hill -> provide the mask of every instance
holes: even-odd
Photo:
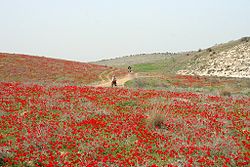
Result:
[[[171,53],[167,52],[165,53],[158,53],[144,54],[128,55],[130,56],[119,57],[111,59],[107,59],[94,62],[92,62],[92,63],[100,65],[104,65],[118,67],[125,67],[129,65],[143,64],[150,63],[158,62],[163,60],[167,58],[172,55],[175,55],[175,53]]]
[[[250,78],[250,42],[248,37],[244,37],[239,40],[229,42],[225,44],[220,44],[202,51],[201,49],[197,52],[193,53],[191,60],[189,60],[187,67],[183,70],[178,71],[177,74],[192,75],[198,75],[228,77]]]
[[[45,83],[60,83],[83,84],[89,84],[103,79],[101,74],[106,73],[111,73],[115,72],[117,76],[118,75],[122,75],[126,72],[121,69],[116,69],[116,68],[99,65],[62,60],[43,57],[24,55],[20,54],[16,54],[0,53],[0,81],[9,82],[33,82],[42,84]]]
[[[131,64],[133,72],[137,74],[132,80],[127,81],[124,86],[133,88],[160,89],[172,91],[186,91],[217,95],[250,95],[250,91],[249,87],[250,83],[249,77],[250,63],[249,37],[244,37],[240,39],[221,44],[217,44],[211,47],[203,49],[198,49],[197,51],[193,51],[174,53],[158,53],[134,55],[108,60],[97,61],[93,63],[105,65],[114,65],[118,67],[126,67]]]
[[[107,65],[119,67],[124,67],[132,64],[135,72],[156,72],[167,75],[170,74],[193,75],[198,75],[226,77],[241,77],[250,78],[250,43],[249,41],[250,37],[245,37],[234,41],[230,41],[226,43],[220,44],[204,49],[199,49],[198,51],[194,51],[175,53],[163,53],[143,54],[128,56],[107,60],[98,61],[93,63],[101,65]]]

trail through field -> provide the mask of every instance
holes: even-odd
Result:
[[[124,87],[124,85],[127,81],[132,80],[138,78],[147,78],[158,77],[162,77],[159,75],[145,75],[137,73],[131,72],[132,73],[128,73],[126,76],[122,77],[117,77],[117,86],[120,87]],[[109,71],[108,73],[104,73],[100,74],[99,78],[101,78],[101,81],[97,84],[93,86],[97,87],[110,87],[111,85],[111,81],[112,73],[114,73],[114,71]]]
[[[117,86],[120,87],[124,87],[124,84],[128,81],[138,77],[138,73],[132,73],[134,72],[130,73],[129,73],[125,76],[121,78],[117,77]],[[111,76],[110,74],[111,72],[107,74],[105,78],[108,78],[108,82],[107,80],[103,79],[100,84],[94,85],[97,87],[110,87],[111,85],[111,81],[110,76]]]

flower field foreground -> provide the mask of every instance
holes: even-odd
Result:
[[[238,99],[215,96],[206,96],[198,94],[163,91],[117,88],[86,87],[68,86],[50,86],[30,85],[18,83],[5,83],[1,82],[0,88],[0,165],[9,166],[125,166],[249,166],[249,114],[250,98]]]

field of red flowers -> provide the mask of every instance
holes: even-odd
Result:
[[[0,165],[7,166],[121,166],[248,166],[250,161],[249,157],[250,147],[249,124],[250,98],[240,98],[213,96],[184,92],[180,93],[175,92],[150,90],[117,88],[88,87],[68,86],[44,86],[32,84],[1,82],[0,90]]]
[[[44,84],[58,83],[63,84],[79,84],[77,85],[85,84],[89,84],[96,81],[101,80],[100,75],[103,71],[110,72],[115,71],[116,75],[125,75],[127,71],[123,69],[118,69],[111,67],[104,66],[78,62],[55,59],[43,57],[15,54],[0,53],[0,81],[11,82],[24,82]]]

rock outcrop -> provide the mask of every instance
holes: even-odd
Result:
[[[177,74],[190,75],[210,76],[229,77],[250,78],[250,42],[246,41],[244,41],[233,47],[229,49],[220,51],[218,53],[212,51],[208,53],[210,54],[199,56],[201,57],[196,58],[194,62],[190,63],[187,69],[178,71]]]

